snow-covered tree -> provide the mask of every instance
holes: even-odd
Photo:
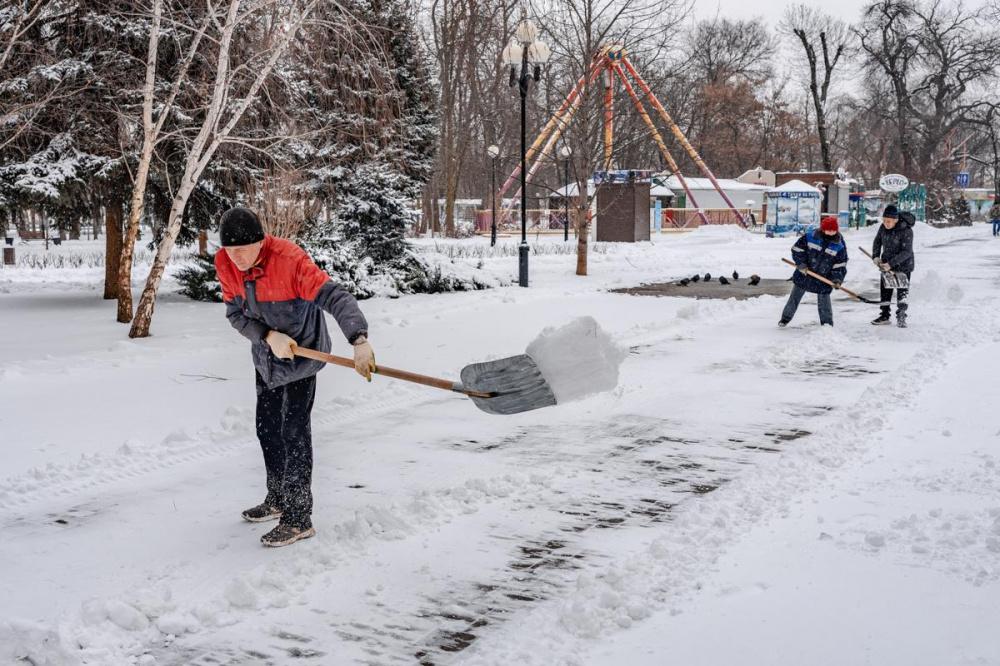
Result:
[[[942,212],[942,217],[947,224],[953,226],[972,226],[971,212],[968,201],[962,195],[961,191],[954,191],[948,202]]]

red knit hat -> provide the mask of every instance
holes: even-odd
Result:
[[[830,231],[836,232],[839,231],[839,226],[838,222],[837,217],[833,216],[822,216],[820,224],[820,229],[825,232]]]

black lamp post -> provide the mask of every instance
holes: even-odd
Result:
[[[564,242],[568,240],[569,203],[569,159],[572,153],[571,148],[567,145],[563,145],[560,150],[560,154],[564,160],[564,180],[565,184],[564,197],[564,209],[565,213],[564,224]]]
[[[500,150],[497,145],[493,144],[487,148],[487,152],[491,158],[492,164],[491,189],[492,201],[491,232],[491,247],[495,246],[497,237],[496,206],[496,160],[499,154]]]
[[[526,99],[531,79],[537,82],[541,75],[541,65],[547,61],[551,53],[549,47],[537,39],[537,29],[533,23],[526,18],[526,12],[522,6],[522,19],[515,33],[515,39],[503,51],[503,59],[510,67],[510,85],[518,84],[520,96],[521,134],[521,166],[520,170],[521,192],[521,224],[522,238],[519,247],[519,286],[528,287],[528,264],[529,248],[526,238],[527,215],[526,150]]]

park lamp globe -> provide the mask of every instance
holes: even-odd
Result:
[[[542,41],[536,40],[528,46],[528,61],[534,66],[533,77],[536,82],[540,80],[541,72],[541,65],[545,64],[549,59],[551,55],[551,49]]]
[[[512,85],[516,77],[515,70],[519,65],[529,64],[533,66],[533,77],[536,82],[540,79],[541,71],[541,66],[547,62],[551,56],[551,49],[543,42],[537,39],[538,30],[534,23],[523,17],[515,32],[514,40],[503,50],[502,56],[505,63],[511,67],[511,77]]]
[[[509,85],[512,87],[517,83],[518,69],[522,62],[523,52],[522,46],[513,40],[512,42],[505,47],[502,52],[502,61],[510,67],[510,76]]]
[[[572,149],[568,145],[564,145],[560,148],[559,155],[565,159],[568,159],[572,153]]]
[[[504,63],[512,67],[518,66],[521,64],[523,52],[522,47],[519,43],[513,41],[505,47],[502,52],[502,58]]]
[[[523,17],[517,28],[515,34],[517,41],[523,45],[527,46],[536,40],[538,33],[537,27],[535,25],[532,21]]]
[[[495,159],[499,155],[500,149],[496,144],[492,144],[487,148],[487,152],[490,157]]]

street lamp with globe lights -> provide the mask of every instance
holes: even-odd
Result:
[[[492,199],[491,234],[491,247],[495,246],[497,237],[497,229],[496,214],[497,210],[496,203],[496,160],[500,152],[500,148],[496,144],[492,144],[487,148],[487,152],[491,159],[492,165],[491,187]]]
[[[521,224],[522,238],[519,247],[519,286],[528,287],[528,261],[529,249],[526,238],[527,214],[526,153],[526,101],[530,80],[539,81],[541,76],[541,66],[548,61],[551,51],[545,43],[537,39],[538,31],[534,23],[527,19],[526,10],[522,7],[520,23],[516,30],[514,40],[503,49],[502,56],[505,63],[510,66],[510,86],[518,84],[520,96],[521,142],[521,162],[520,171],[521,193]]]

